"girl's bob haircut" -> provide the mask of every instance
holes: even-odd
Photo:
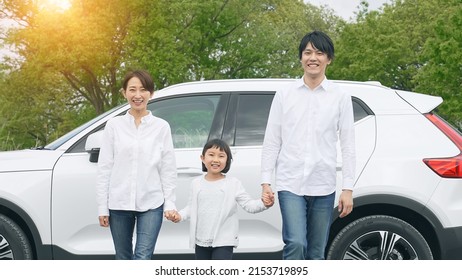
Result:
[[[224,151],[227,155],[227,159],[225,168],[222,171],[222,173],[227,173],[231,167],[232,157],[231,149],[227,143],[220,139],[212,139],[207,142],[204,147],[202,152],[202,156],[205,156],[206,151],[211,148],[217,148],[221,151]],[[202,165],[202,171],[206,172],[208,171],[203,162]]]

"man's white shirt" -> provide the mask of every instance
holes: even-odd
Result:
[[[321,84],[313,90],[306,86],[302,78],[276,92],[271,108],[265,135],[262,154],[262,183],[271,183],[274,169],[276,169],[276,191],[286,190],[298,195],[320,196],[330,194],[336,190],[337,143],[340,141],[342,160],[343,189],[353,189],[355,172],[355,152],[354,119],[351,95],[343,91],[336,85],[325,78]]]

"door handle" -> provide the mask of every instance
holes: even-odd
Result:
[[[182,178],[201,176],[199,175],[203,175],[203,171],[201,169],[190,167],[178,167],[177,170],[178,177],[184,177]]]

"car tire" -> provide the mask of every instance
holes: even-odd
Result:
[[[332,242],[328,250],[327,259],[344,260],[430,260],[434,258],[433,257],[430,247],[422,235],[412,226],[408,223],[395,217],[380,215],[373,215],[364,217],[354,221],[349,224],[339,232]]]
[[[32,259],[33,254],[31,245],[23,230],[12,220],[8,217],[0,214],[0,260],[27,260]]]

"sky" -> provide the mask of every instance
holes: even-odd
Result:
[[[361,0],[305,0],[305,3],[309,3],[317,6],[326,5],[333,9],[336,14],[340,16],[346,20],[348,20],[355,17],[354,12],[356,12]],[[368,0],[369,6],[369,10],[377,10],[385,3],[390,3],[390,0]]]

